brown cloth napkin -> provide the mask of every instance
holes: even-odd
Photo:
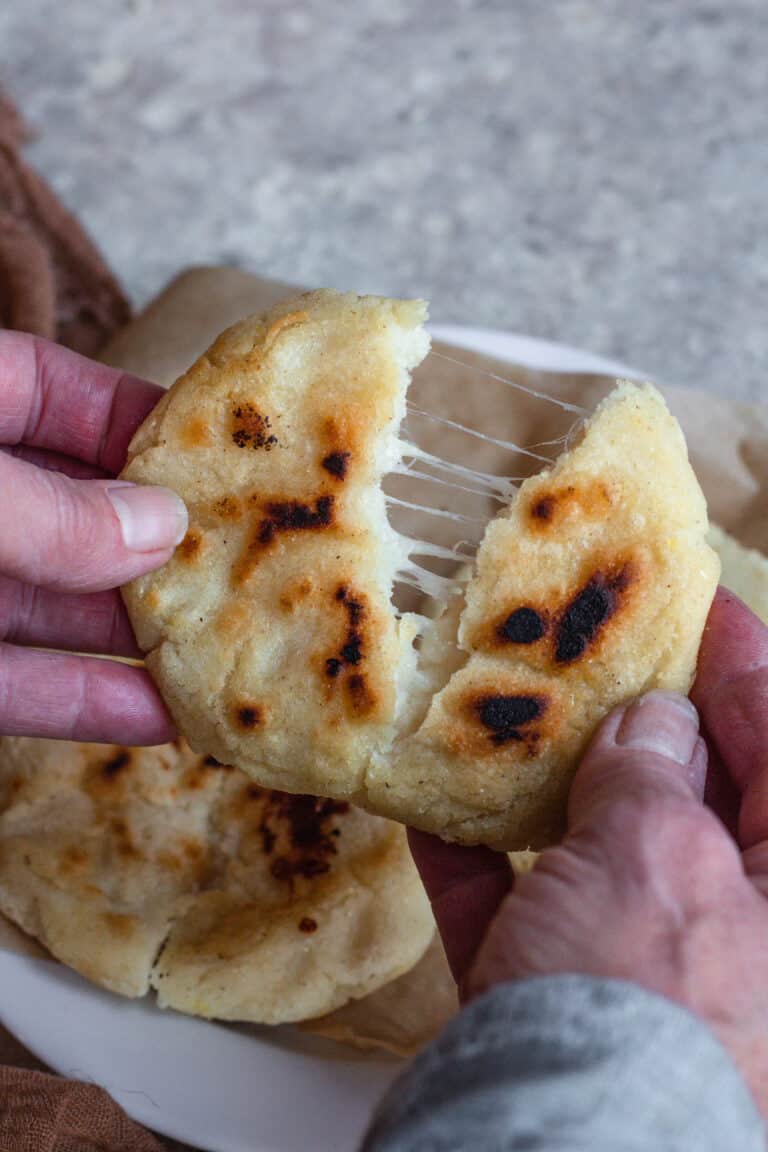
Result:
[[[163,1146],[148,1132],[130,1120],[101,1088],[39,1072],[3,1066],[0,1070],[0,1147],[3,1152],[164,1152]]]
[[[0,328],[12,328],[41,335],[88,355],[96,354],[112,333],[130,319],[130,306],[100,255],[75,218],[61,204],[50,189],[23,161],[19,152],[26,133],[20,117],[12,103],[0,91]]]

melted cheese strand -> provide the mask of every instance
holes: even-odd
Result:
[[[460,547],[468,542],[462,542],[452,547],[448,547],[411,538],[401,534],[401,540],[405,542],[409,557],[416,556],[427,556],[456,562],[473,559],[474,552],[462,552]],[[468,546],[476,548],[476,546]]]
[[[408,413],[430,420],[475,438],[480,439],[506,450],[520,454],[550,466],[553,462],[550,458],[521,447],[511,442],[496,438],[470,428],[448,418],[437,415],[415,407],[408,402],[407,408]]]
[[[516,489],[516,483],[514,479],[483,472],[434,456],[408,441],[400,441],[401,461],[393,471],[452,487],[471,494],[494,498],[502,502],[510,502]],[[481,487],[466,487],[457,482],[442,479],[427,472],[414,470],[413,464],[402,463],[406,458],[415,463],[420,463],[439,471],[472,481]]]
[[[450,511],[418,504],[395,497],[389,494],[385,494],[385,500],[390,505],[428,514],[434,516],[451,520],[457,523],[471,524],[485,526],[488,521],[489,517],[473,517]]]
[[[438,575],[417,566],[410,568],[398,570],[395,579],[395,583],[402,583],[414,588],[421,593],[428,596],[441,604],[445,603],[451,596],[463,593],[465,581],[459,581]]]
[[[573,412],[581,416],[588,415],[587,410],[580,406],[572,404],[531,388],[518,382],[508,379],[497,374],[441,352],[431,349],[430,355],[464,368],[468,370],[487,377],[499,383],[523,392],[536,398],[552,403],[565,410]]]
[[[424,472],[418,471],[406,463],[391,470],[391,474],[407,476],[418,481],[426,481],[446,487],[456,491],[461,492],[482,498],[495,500],[501,503],[507,503],[505,497],[492,491],[479,488],[474,488]]]

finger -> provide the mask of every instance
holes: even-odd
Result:
[[[703,737],[698,736],[689,764],[688,778],[695,796],[699,801],[705,801],[707,781],[709,774],[709,760],[708,747]]]
[[[0,576],[0,640],[15,644],[62,649],[86,653],[90,652],[137,658],[140,654],[119,592],[114,590],[78,595],[55,592]]]
[[[434,836],[410,828],[408,833],[411,850],[429,898],[454,979],[461,986],[488,927],[505,895],[511,890],[513,879],[508,856],[483,847],[465,847],[446,843]]]
[[[11,735],[25,735],[81,741],[135,745],[163,743],[175,738],[174,726],[146,669],[93,658],[35,651],[0,643],[0,732]]]
[[[704,758],[706,750],[699,738],[698,716],[694,707],[685,697],[672,693],[654,691],[612,712],[597,731],[574,779],[569,800],[568,823],[571,832],[598,823],[607,808],[626,797],[666,799],[670,797],[697,803],[703,799],[706,770]]]
[[[14,332],[0,331],[0,443],[13,444],[21,442],[74,456],[114,474],[123,466],[129,441],[138,426],[163,395],[163,390],[152,384],[95,362],[40,338]]]
[[[72,457],[63,454],[42,449],[31,448],[25,445],[0,447],[0,452],[12,458],[20,459],[43,469],[64,474],[73,479],[84,479],[107,478],[109,473],[95,465],[85,463]]]
[[[166,488],[128,485],[112,480],[72,480],[0,454],[0,573],[24,582],[70,592],[97,591],[122,584],[164,563],[186,531],[187,515],[182,500]]]
[[[732,594],[720,588],[713,604],[701,646],[698,672],[693,694],[707,732],[741,795],[737,838],[742,848],[748,848],[768,838],[768,630],[752,612]]]

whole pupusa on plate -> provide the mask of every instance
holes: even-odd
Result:
[[[182,742],[150,748],[130,748],[5,736],[0,742],[0,910],[46,946],[54,956],[96,983],[125,996],[142,996],[154,988],[161,1004],[193,1015],[274,1024],[320,1015],[374,991],[412,968],[427,949],[434,933],[434,921],[401,827],[339,802],[264,790],[239,771],[193,751]]]

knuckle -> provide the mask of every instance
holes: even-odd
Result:
[[[654,789],[636,786],[630,791],[626,791],[612,799],[604,808],[601,819],[604,828],[624,844],[628,852],[645,843],[649,838],[658,843],[664,837],[671,836],[681,817],[679,798],[662,796]]]
[[[8,649],[5,644],[0,643],[0,735],[9,731],[10,707],[10,679],[7,659]]]
[[[49,479],[50,517],[46,538],[42,546],[41,568],[53,576],[52,584],[65,582],[68,587],[86,586],[92,583],[95,575],[100,575],[103,569],[108,568],[118,552],[116,548],[104,547],[108,542],[108,529],[105,518],[100,518],[96,513],[93,497],[77,482],[65,477],[53,477]]]
[[[25,635],[36,615],[39,599],[39,590],[36,586],[18,581],[0,579],[0,638],[13,642]]]
[[[45,536],[41,543],[40,568],[46,570],[81,563],[84,551],[90,542],[82,536],[82,512],[79,506],[79,502],[64,484],[55,482],[51,477],[45,476],[44,481],[47,488],[48,504],[48,519]]]
[[[707,809],[693,803],[677,805],[677,811],[671,806],[658,812],[655,817],[654,837],[661,852],[672,851],[680,845],[689,857],[698,860],[711,860],[719,858],[729,846],[729,841],[722,827]]]
[[[712,886],[731,874],[738,857],[737,849],[720,822],[708,809],[683,796],[648,790],[638,790],[635,794],[622,797],[605,811],[604,831],[623,859],[631,864],[635,873],[648,879],[663,874],[670,886],[693,897],[700,889],[711,892]]]

